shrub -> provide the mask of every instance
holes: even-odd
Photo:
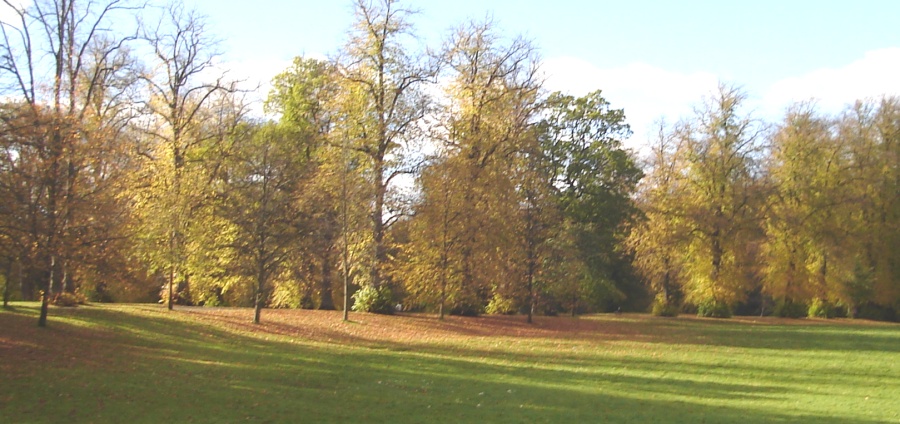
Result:
[[[472,317],[479,316],[483,312],[483,308],[474,304],[470,303],[460,303],[451,307],[450,314],[452,315]]]
[[[829,303],[820,299],[814,299],[812,303],[809,305],[808,312],[808,317],[813,318],[834,318],[837,311],[835,307]]]
[[[496,314],[509,315],[517,313],[517,306],[515,301],[495,293],[485,310],[489,314]],[[523,306],[523,312],[527,314],[527,306]]]
[[[53,305],[63,307],[74,307],[80,305],[84,305],[86,301],[83,295],[66,292],[62,292],[55,295],[51,302]]]
[[[677,306],[657,300],[653,303],[651,312],[653,316],[668,317],[677,317],[680,311]]]
[[[873,303],[868,303],[861,306],[856,316],[856,318],[880,321],[896,321],[897,316],[896,312],[893,308],[881,306]]]
[[[776,305],[773,315],[778,317],[791,318],[801,318],[807,316],[809,312],[809,308],[804,303],[795,301],[788,299],[784,299],[779,301]]]
[[[548,303],[538,306],[537,311],[541,312],[545,316],[549,316],[553,317],[558,316],[563,309],[562,307],[554,302],[555,303]],[[523,312],[527,313],[527,309]]]
[[[714,300],[713,298],[702,302],[698,306],[698,316],[702,317],[717,318],[729,318],[733,315],[730,307],[727,303]]]
[[[364,286],[352,295],[354,302],[352,310],[358,312],[367,312],[385,314],[392,314],[394,310],[392,303],[392,292],[388,287],[384,286],[377,288],[370,286]]]
[[[106,283],[101,282],[94,284],[86,284],[81,287],[81,292],[87,301],[95,303],[113,303],[115,300],[113,295]]]

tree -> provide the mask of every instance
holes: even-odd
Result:
[[[211,151],[221,150],[227,134],[240,120],[244,110],[227,94],[236,93],[235,83],[225,81],[225,73],[210,79],[207,73],[215,71],[216,43],[206,30],[204,18],[195,12],[185,10],[183,5],[175,2],[166,8],[158,24],[143,31],[142,37],[152,51],[153,67],[141,76],[149,96],[144,102],[149,119],[145,132],[149,139],[147,147],[142,151],[144,172],[154,176],[149,185],[136,189],[137,212],[142,218],[140,233],[152,268],[166,271],[167,277],[165,300],[169,309],[173,308],[176,284],[188,285],[187,264],[189,256],[186,247],[190,241],[186,239],[193,213],[204,204],[209,183],[215,173],[216,164],[203,164],[203,160],[221,158],[221,154],[202,156]],[[212,113],[225,120],[214,120],[218,125],[203,125],[203,112],[217,101],[225,101],[223,113]]]
[[[868,297],[868,302],[854,302],[882,308],[896,307],[900,294],[900,287],[897,283],[899,256],[895,247],[900,237],[897,218],[900,214],[900,198],[898,194],[900,143],[900,100],[894,97],[887,97],[878,101],[858,102],[847,110],[840,118],[838,126],[838,141],[847,148],[846,154],[849,160],[848,179],[852,184],[847,189],[852,208],[851,217],[847,220],[849,240],[856,240],[853,256],[857,262],[847,292]]]
[[[687,251],[690,255],[685,261],[688,277],[685,288],[688,299],[696,303],[701,314],[715,316],[730,315],[732,306],[743,298],[753,283],[752,251],[756,238],[761,191],[757,189],[757,160],[760,156],[762,128],[758,122],[740,115],[739,111],[746,96],[734,88],[722,86],[717,94],[707,102],[706,108],[697,115],[696,120],[675,130],[685,149],[687,165],[685,187],[687,194],[684,212],[692,235]]]
[[[515,180],[519,202],[518,226],[515,227],[519,250],[523,257],[521,262],[524,298],[523,306],[526,311],[528,323],[532,323],[539,301],[540,296],[543,291],[541,286],[549,283],[544,279],[550,276],[550,269],[556,265],[551,258],[551,248],[556,247],[551,241],[560,236],[562,217],[555,203],[552,173],[549,167],[535,132],[533,137],[526,137],[518,156]]]
[[[831,121],[817,115],[809,104],[799,104],[789,110],[782,125],[774,135],[767,173],[772,185],[765,221],[766,238],[763,248],[764,269],[766,277],[763,289],[777,300],[776,313],[783,315],[806,313],[806,305],[815,302],[836,302],[837,289],[854,266],[846,240],[846,226],[841,223],[849,220],[847,188],[851,184],[845,149],[834,137],[834,128]]]
[[[875,185],[877,192],[874,218],[873,235],[878,235],[877,242],[872,251],[875,270],[875,293],[877,301],[886,304],[893,304],[895,310],[900,309],[900,249],[895,248],[900,244],[900,97],[884,97],[879,103],[875,123],[877,130],[877,156],[879,160],[875,169]]]
[[[295,262],[295,268],[308,270],[309,278],[317,279],[307,291],[318,291],[318,309],[335,309],[333,298],[333,281],[336,259],[339,255],[341,227],[341,181],[339,169],[341,158],[340,147],[332,145],[333,128],[337,113],[335,98],[339,93],[337,68],[332,62],[297,57],[289,68],[274,78],[272,90],[266,102],[267,111],[280,115],[279,123],[287,130],[306,137],[305,152],[309,159],[308,186],[307,194],[300,202],[308,223],[304,230],[305,248]],[[281,301],[299,306],[311,301],[294,295],[292,289],[284,291]]]
[[[307,141],[303,136],[282,131],[274,124],[267,124],[251,130],[247,138],[239,141],[233,151],[233,162],[225,184],[221,209],[224,216],[234,226],[235,234],[228,247],[235,251],[235,271],[254,281],[255,324],[260,322],[261,309],[268,303],[271,280],[281,272],[299,236],[298,227],[300,212],[297,207],[299,198],[303,193],[309,158],[302,153],[306,148]]]
[[[448,303],[452,302],[461,288],[460,274],[453,260],[461,242],[462,228],[466,223],[461,222],[462,214],[458,204],[459,194],[464,188],[457,186],[462,180],[450,165],[437,158],[434,163],[424,168],[419,179],[422,190],[422,199],[416,204],[416,213],[410,224],[411,239],[405,250],[404,265],[401,269],[409,296],[408,300],[414,304],[435,305],[440,319],[444,319]]]
[[[635,215],[636,210],[631,197],[643,175],[630,153],[622,147],[622,140],[631,134],[623,110],[612,108],[599,90],[581,97],[552,93],[545,102],[540,139],[543,158],[546,162],[547,186],[552,189],[557,208],[577,251],[576,257],[585,267],[587,291],[594,294],[593,304],[602,302],[597,297],[620,300],[625,296],[619,286],[625,282],[615,282],[613,276],[615,268],[626,262],[617,246],[623,241],[624,232]],[[567,279],[580,280],[578,276],[572,275]],[[533,165],[527,168],[535,170],[541,168]]]
[[[684,284],[684,257],[682,253],[690,237],[690,231],[680,207],[686,200],[681,177],[683,148],[677,144],[679,140],[666,130],[665,124],[661,124],[659,136],[651,147],[646,170],[647,174],[639,186],[637,201],[642,213],[641,219],[636,222],[626,241],[626,246],[634,255],[634,263],[655,296],[653,303],[653,313],[657,315],[677,315],[682,297],[681,288]]]
[[[268,111],[280,115],[279,124],[307,138],[306,151],[310,161],[306,195],[300,200],[305,224],[302,232],[305,243],[296,250],[296,258],[291,260],[292,268],[299,271],[296,276],[297,285],[284,284],[276,287],[276,303],[287,305],[333,309],[334,277],[339,269],[343,275],[343,289],[345,321],[351,305],[351,280],[364,273],[370,275],[371,261],[363,258],[370,253],[371,226],[361,227],[371,216],[370,190],[366,188],[368,154],[352,147],[359,135],[354,114],[347,111],[362,109],[360,86],[348,85],[338,71],[340,66],[335,62],[298,57],[290,67],[276,77],[266,105]]]
[[[534,122],[540,85],[537,76],[537,61],[532,45],[520,37],[507,42],[496,34],[491,22],[468,24],[457,29],[444,47],[442,59],[448,73],[447,104],[435,113],[439,123],[434,134],[440,144],[439,155],[425,171],[421,180],[423,202],[418,205],[412,234],[415,257],[410,259],[416,269],[409,274],[421,276],[422,280],[408,280],[407,289],[421,301],[435,302],[442,316],[447,305],[452,313],[477,314],[487,308],[493,312],[513,312],[521,305],[526,277],[521,266],[524,262],[513,258],[519,253],[513,247],[518,241],[516,230],[521,214],[517,185],[518,159],[528,137],[535,138],[530,129]]]
[[[423,84],[433,78],[436,70],[420,56],[406,54],[411,49],[406,37],[413,34],[408,18],[413,12],[400,6],[396,0],[383,0],[376,2],[358,0],[355,6],[356,21],[339,63],[344,102],[341,106],[342,123],[349,147],[364,154],[369,161],[367,170],[372,188],[371,227],[372,256],[369,284],[376,290],[380,290],[388,259],[385,238],[387,228],[398,219],[397,215],[389,216],[386,202],[391,185],[395,178],[409,171],[404,165],[404,148],[418,133],[417,123],[424,117],[429,100],[421,90]]]
[[[43,135],[43,131],[36,130],[27,114],[28,108],[20,105],[7,105],[2,106],[0,138],[2,153],[0,164],[0,240],[0,251],[6,265],[6,271],[4,286],[4,306],[10,297],[12,264],[18,263],[20,272],[23,265],[31,263],[34,270],[39,260],[37,246],[41,236],[43,223],[38,212],[42,198],[32,193],[40,193],[40,164],[39,149],[33,148]],[[27,279],[19,282],[22,298],[33,298],[33,291]]]
[[[16,157],[20,169],[31,168],[33,178],[29,183],[36,196],[25,201],[31,205],[31,252],[21,257],[28,258],[28,280],[24,285],[26,292],[39,280],[42,303],[39,325],[45,326],[47,317],[47,304],[52,294],[61,291],[73,291],[76,284],[72,280],[75,249],[93,247],[93,238],[84,238],[82,232],[99,222],[84,214],[94,209],[91,203],[108,194],[105,183],[93,180],[105,166],[104,157],[90,157],[97,144],[111,141],[110,135],[124,126],[120,119],[129,119],[128,113],[118,107],[118,98],[129,89],[126,76],[130,63],[126,47],[132,37],[117,37],[110,24],[118,16],[135,8],[127,0],[112,0],[100,3],[71,0],[38,0],[23,6],[11,1],[3,1],[15,20],[0,23],[2,34],[0,68],[3,94],[11,96],[19,106],[14,107],[29,124],[17,127],[29,133],[20,140],[32,140],[25,145],[18,145],[14,150],[32,150],[35,154]],[[108,114],[111,106],[119,110],[114,119]],[[26,166],[20,162],[27,157],[37,161]]]
[[[631,244],[638,255],[637,262],[647,280],[656,281],[657,293],[663,295],[657,301],[663,309],[671,307],[670,282],[676,271],[685,299],[695,305],[702,316],[730,316],[732,306],[743,299],[755,283],[756,270],[753,266],[759,237],[759,218],[763,192],[760,187],[758,161],[761,157],[763,125],[739,113],[746,96],[737,89],[722,85],[717,93],[710,97],[692,120],[684,121],[669,131],[661,134],[661,142],[656,151],[657,158],[645,189],[644,210],[648,220],[636,228]]]

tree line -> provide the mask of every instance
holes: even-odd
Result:
[[[637,265],[656,295],[652,309],[659,314],[673,314],[683,309],[695,310],[704,316],[729,316],[736,311],[792,317],[861,316],[878,319],[895,319],[900,295],[900,99],[893,97],[857,102],[835,117],[818,112],[812,102],[791,105],[778,125],[768,125],[743,112],[747,95],[731,87],[721,87],[718,93],[709,97],[694,118],[660,128],[637,199],[645,216],[627,238]]]
[[[50,302],[105,301],[158,301],[167,304],[254,306],[257,323],[264,307],[344,309],[388,313],[398,309],[450,314],[523,313],[530,322],[533,315],[651,308],[660,315],[695,310],[706,316],[740,312],[823,315],[890,312],[898,305],[898,137],[900,101],[861,102],[837,118],[819,115],[811,104],[796,105],[775,129],[740,113],[744,94],[724,85],[698,115],[661,130],[644,167],[622,143],[630,134],[623,110],[613,108],[599,90],[580,97],[545,90],[536,47],[526,38],[505,36],[491,20],[465,22],[447,33],[440,47],[421,46],[413,25],[414,12],[395,0],[357,1],[346,43],[331,59],[298,58],[272,81],[263,118],[250,113],[249,92],[219,67],[220,52],[203,16],[179,3],[155,6],[125,1],[36,0],[23,6],[5,0],[16,18],[2,23],[0,131],[0,262],[3,266],[4,299],[42,299],[42,324]]]

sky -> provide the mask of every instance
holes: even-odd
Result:
[[[847,1],[765,0],[681,0],[677,1],[603,0],[468,0],[434,1],[419,0],[402,2],[421,11],[414,19],[417,32],[428,45],[437,46],[451,28],[472,19],[492,17],[501,32],[510,37],[523,34],[537,46],[543,59],[548,88],[580,95],[600,88],[613,107],[623,108],[635,134],[630,141],[631,146],[646,143],[660,117],[671,123],[686,117],[720,82],[741,86],[749,97],[748,106],[757,117],[775,122],[792,102],[816,99],[822,112],[837,113],[857,99],[900,94],[900,1],[851,0]],[[353,21],[352,0],[184,0],[186,5],[207,16],[210,29],[222,40],[223,59],[236,73],[264,83],[286,67],[294,56],[326,57],[339,50]]]

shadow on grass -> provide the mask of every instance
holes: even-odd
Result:
[[[586,422],[880,422],[834,413],[809,414],[771,408],[791,392],[770,380],[749,384],[695,380],[663,374],[669,367],[661,361],[627,359],[592,366],[580,360],[554,368],[543,366],[555,362],[552,354],[528,356],[517,354],[505,359],[495,352],[463,347],[448,353],[436,347],[387,343],[388,350],[349,345],[296,342],[251,337],[148,309],[135,313],[103,308],[83,308],[76,311],[57,311],[49,331],[36,329],[34,309],[26,307],[0,314],[4,383],[0,388],[0,422],[236,422],[427,422],[559,422],[576,420]],[[685,372],[704,372],[699,364]]]
[[[699,320],[670,321],[667,326],[672,332],[684,336],[679,342],[691,344],[760,349],[783,350],[857,352],[864,351],[900,353],[900,325],[888,324],[867,325],[860,323],[797,320],[789,325],[781,325],[778,321],[758,323],[710,319]]]

